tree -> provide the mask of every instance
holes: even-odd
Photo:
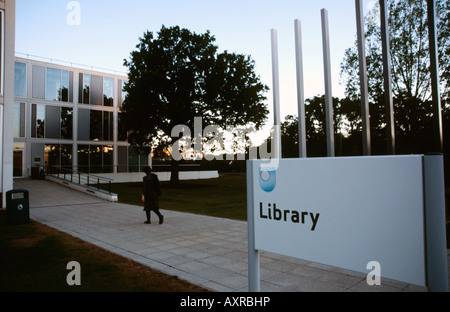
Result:
[[[308,157],[327,156],[326,143],[326,131],[325,96],[315,96],[305,100],[305,121],[307,148]],[[356,126],[354,124],[359,122],[352,119],[361,118],[360,114],[353,118],[353,109],[355,105],[355,101],[351,101],[347,99],[341,100],[337,98],[333,98],[333,118],[335,138],[335,147],[338,155],[342,154],[342,138],[346,132],[345,136],[354,134]],[[299,157],[298,136],[298,116],[287,115],[281,125],[282,151],[283,158],[294,158]]]
[[[171,143],[170,137],[174,125],[185,125],[193,130],[195,117],[202,117],[203,126],[211,124],[224,128],[228,125],[236,126],[252,124],[257,131],[265,120],[268,113],[264,94],[268,89],[254,72],[254,61],[248,56],[228,52],[218,53],[218,48],[214,43],[216,38],[209,33],[198,34],[177,26],[168,28],[163,25],[156,37],[149,31],[145,32],[135,51],[131,52],[130,59],[123,62],[128,68],[129,79],[124,88],[127,93],[123,106],[121,119],[128,134],[128,140],[131,145],[147,154],[150,152],[155,141],[159,143],[165,141]],[[178,162],[172,158],[172,166],[171,183],[178,183]]]
[[[391,0],[389,4],[390,49],[391,55],[392,75],[397,146],[397,152],[404,153],[427,151],[427,141],[425,137],[430,132],[432,114],[431,97],[431,85],[428,34],[427,7],[426,0]],[[373,142],[381,142],[384,129],[384,97],[381,34],[379,17],[376,6],[366,17],[366,45],[371,125],[374,137]],[[441,75],[441,93],[445,110],[449,104],[450,68],[449,56],[450,52],[450,33],[449,18],[450,6],[448,1],[442,0],[437,0],[437,25],[440,67]],[[346,96],[351,100],[356,100],[360,97],[359,88],[359,68],[358,51],[356,45],[352,48],[347,49],[341,67],[341,77],[346,86]],[[380,148],[374,148],[375,151],[382,152]]]

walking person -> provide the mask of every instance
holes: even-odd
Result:
[[[151,210],[159,217],[159,224],[162,224],[164,219],[163,215],[159,212],[159,202],[158,198],[161,194],[160,185],[159,180],[156,174],[152,173],[152,169],[148,166],[145,166],[143,169],[146,175],[143,179],[142,202],[144,202],[144,210],[146,214],[147,220],[143,223],[147,224],[151,224]]]

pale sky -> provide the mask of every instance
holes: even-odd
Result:
[[[123,67],[123,60],[128,59],[143,33],[148,30],[157,33],[163,24],[167,27],[178,25],[201,34],[208,30],[216,37],[216,43],[221,51],[225,50],[250,55],[256,64],[256,70],[262,81],[272,89],[271,29],[276,29],[278,34],[280,77],[280,96],[282,121],[287,114],[297,115],[296,69],[295,54],[294,20],[299,19],[302,24],[304,75],[305,79],[305,98],[324,94],[324,84],[321,15],[321,9],[328,10],[329,20],[333,97],[344,97],[344,87],[339,84],[340,77],[339,72],[345,49],[353,46],[356,39],[355,0],[280,0],[276,1],[264,0],[229,0],[225,1],[211,0],[130,0],[126,1],[110,0],[83,0],[73,1],[79,5],[80,25],[70,25],[67,20],[69,14],[74,13],[74,9],[66,7],[70,1],[62,0],[16,0],[16,52],[118,71],[126,73],[127,69]],[[272,111],[272,90],[266,94],[268,107]],[[364,0],[365,11],[375,1]],[[268,123],[274,119],[271,113]]]

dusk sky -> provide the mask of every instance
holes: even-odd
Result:
[[[81,0],[72,2],[79,5],[79,25],[68,23],[68,15],[74,13],[74,7],[68,7],[70,1],[60,0],[16,0],[16,54],[21,57],[25,54],[112,70],[125,74],[127,70],[123,65],[123,60],[128,59],[143,33],[148,30],[155,33],[164,25],[168,27],[177,25],[198,33],[205,33],[208,29],[215,38],[220,51],[226,50],[248,55],[255,61],[257,73],[265,84],[272,88],[271,29],[276,29],[278,33],[280,72],[281,113],[282,121],[287,114],[297,114],[297,107],[294,20],[299,19],[302,24],[305,88],[305,98],[324,94],[324,85],[321,20],[321,9],[327,9],[329,17],[333,97],[344,97],[344,87],[339,84],[340,77],[339,73],[345,50],[355,44],[356,36],[355,0],[283,0],[279,1],[259,0],[230,0],[226,1],[206,0],[167,0],[163,1],[149,0],[131,0],[127,1],[105,0]],[[272,110],[272,90],[266,94],[268,107]],[[364,0],[365,12],[375,1]],[[273,120],[270,114],[268,123]]]

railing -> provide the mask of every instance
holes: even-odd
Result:
[[[76,63],[68,61],[55,59],[39,56],[28,54],[27,53],[15,52],[15,56],[28,59],[37,61],[41,61],[57,65],[68,66],[73,67],[77,67],[81,69],[85,69],[89,70],[105,72],[110,74],[126,76],[128,75],[126,72],[117,70],[97,67],[89,65]]]
[[[52,167],[48,167],[46,171],[48,176],[49,175],[56,177],[65,181],[101,191],[104,191],[112,195],[112,191],[111,185],[113,180],[108,178],[98,176],[91,174],[71,170],[66,168]],[[107,190],[101,188],[101,185],[107,185]]]

